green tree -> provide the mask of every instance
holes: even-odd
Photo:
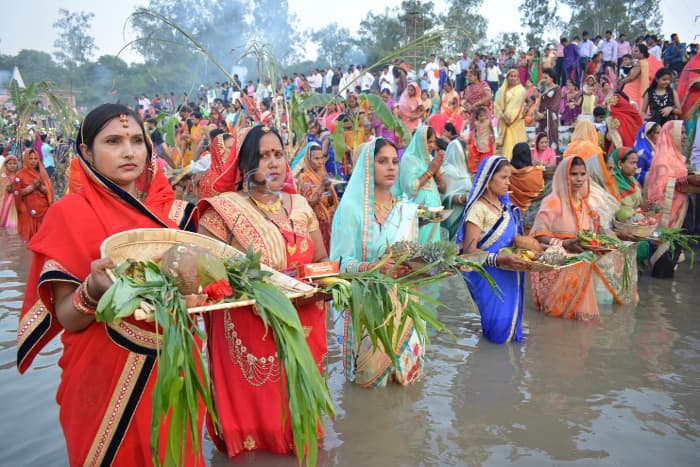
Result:
[[[446,13],[442,18],[442,23],[447,30],[446,39],[443,44],[445,52],[452,55],[469,51],[486,36],[488,23],[487,19],[478,12],[484,0],[451,0],[448,4],[448,8]]]
[[[592,36],[603,33],[607,30],[611,30],[616,35],[624,33],[632,40],[638,36],[642,36],[648,33],[660,33],[663,21],[660,11],[660,0],[560,0],[571,8],[572,12],[568,30],[570,35],[580,35],[584,30],[589,32]]]
[[[41,51],[33,50],[23,49],[12,59],[12,65],[17,65],[26,83],[37,82],[44,80],[50,80],[58,84],[62,85],[67,82],[65,69],[63,69],[55,63],[50,54]],[[9,69],[13,69],[10,65]]]
[[[370,12],[365,19],[361,21],[358,33],[359,39],[358,41],[359,47],[365,55],[365,62],[368,64],[374,63],[390,54],[390,53],[399,48],[401,44],[405,42],[405,34],[404,27],[398,19],[396,13],[396,9],[392,9],[386,8],[383,13],[375,14]]]
[[[347,59],[348,55],[355,46],[355,42],[352,37],[348,29],[339,27],[337,21],[312,32],[310,36],[311,40],[317,44],[318,48],[318,61],[322,63],[326,63],[333,67],[344,64]]]
[[[527,29],[524,37],[525,45],[539,50],[543,49],[547,37],[551,36],[556,37],[563,27],[562,21],[558,14],[558,4],[556,0],[552,1],[544,0],[524,0],[518,8],[521,13],[521,18],[520,25]]]
[[[58,62],[62,64],[70,70],[89,61],[95,50],[97,50],[94,39],[88,33],[94,13],[78,12],[74,12],[61,8],[59,11],[59,19],[53,24],[53,28],[59,30],[59,37],[54,43],[55,50],[54,55]]]
[[[491,48],[495,51],[499,51],[502,49],[509,47],[513,47],[516,51],[521,49],[523,45],[522,42],[521,36],[518,32],[504,33],[502,32],[497,35],[496,38],[491,41]]]

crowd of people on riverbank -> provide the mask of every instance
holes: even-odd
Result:
[[[8,149],[0,165],[0,225],[16,229],[34,255],[18,327],[17,366],[24,373],[47,342],[61,333],[64,347],[60,363],[63,373],[57,396],[70,464],[149,465],[153,385],[158,366],[156,324],[128,317],[117,323],[95,322],[96,304],[112,283],[105,270],[115,267],[109,258],[100,258],[100,243],[110,235],[130,229],[156,227],[197,231],[242,250],[253,248],[267,265],[283,273],[298,265],[336,260],[341,271],[357,272],[379,267],[382,274],[409,275],[411,268],[384,260],[388,246],[406,240],[426,245],[447,240],[478,261],[499,287],[496,291],[477,271],[464,272],[465,284],[481,318],[483,336],[496,343],[521,342],[525,276],[533,265],[512,250],[519,248],[543,254],[570,256],[581,253],[580,232],[613,236],[615,216],[624,206],[643,212],[664,228],[697,227],[697,203],[692,208],[689,194],[700,187],[700,57],[677,59],[681,46],[676,36],[656,59],[658,43],[652,35],[630,47],[631,62],[609,32],[596,45],[586,33],[540,54],[532,49],[514,60],[514,50],[504,50],[501,58],[484,61],[481,55],[442,62],[433,55],[414,72],[401,60],[375,72],[363,68],[283,77],[279,84],[264,78],[258,87],[227,82],[176,103],[172,94],[155,102],[142,95],[133,107],[107,103],[89,111],[75,134],[73,156],[64,176],[68,193],[56,201],[51,142],[38,130],[19,157]],[[202,414],[194,429],[206,427],[217,448],[231,457],[255,448],[282,454],[305,448],[294,445],[280,362],[273,340],[252,307],[210,313],[206,323],[209,371],[213,382],[216,416]],[[566,267],[530,273],[535,307],[549,316],[581,320],[598,320],[600,303],[636,304],[637,258],[650,262],[659,276],[682,260],[662,243],[646,243],[622,236],[626,247],[598,253],[593,261],[578,261]],[[352,321],[346,312],[343,341],[347,379],[366,388],[416,382],[425,366],[425,345],[409,325],[393,349],[374,348],[367,338],[357,347]],[[309,347],[320,372],[327,352],[327,302],[319,299],[295,303]],[[300,100],[329,89],[338,97],[305,109],[301,134],[289,100],[297,92]],[[448,213],[441,222],[426,222],[418,212],[432,209]],[[186,446],[186,465],[204,465],[201,455]],[[560,134],[561,126],[573,125],[570,140]]]

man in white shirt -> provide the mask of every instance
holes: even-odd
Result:
[[[605,33],[605,39],[601,42],[600,46],[600,50],[603,54],[602,61],[603,59],[603,67],[602,72],[605,73],[606,69],[611,66],[615,68],[616,64],[618,49],[618,43],[613,38],[612,31],[608,30]]]
[[[464,52],[458,62],[458,66],[457,73],[460,73],[464,71],[467,71],[471,62],[471,60],[469,57],[467,52]]]
[[[579,63],[581,82],[585,77],[585,72],[588,64],[593,56],[594,46],[593,42],[589,39],[589,33],[586,31],[582,31],[582,40],[578,45],[579,59]]]
[[[648,54],[655,56],[658,60],[662,61],[662,49],[658,42],[658,39],[656,35],[649,35],[647,40],[648,46]]]
[[[380,92],[384,90],[384,89],[388,89],[393,96],[394,90],[394,80],[393,76],[390,72],[390,69],[388,65],[385,65],[381,74],[379,78],[379,84]]]
[[[369,93],[373,83],[375,79],[374,77],[364,65],[361,69],[362,71],[360,82],[361,90],[362,93]]]
[[[325,93],[330,93],[332,89],[332,81],[334,73],[331,67],[327,67],[324,80],[323,91]]]
[[[425,70],[427,73],[429,80],[429,91],[436,90],[434,91],[439,92],[439,65],[435,54],[431,54],[429,62],[426,65]]]

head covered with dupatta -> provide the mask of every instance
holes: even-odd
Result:
[[[374,138],[361,146],[361,152],[337,209],[333,219],[331,249],[330,258],[338,258],[342,256],[341,252],[347,251],[348,243],[358,245],[353,256],[367,260],[368,250],[367,240],[378,236],[380,228],[375,221],[374,207],[375,203],[375,193],[374,166],[375,153],[384,145],[394,145],[390,141],[384,138]],[[398,177],[391,190],[394,196],[401,196]],[[362,239],[355,238],[358,234],[357,222]],[[354,238],[345,238],[346,233]]]
[[[469,211],[474,205],[485,193],[493,177],[501,168],[510,164],[510,163],[505,157],[498,155],[486,157],[480,164],[474,182],[473,186],[466,203],[456,238],[457,245],[461,245],[464,240],[465,234],[465,220]],[[511,209],[515,215],[519,230],[521,229],[520,222],[519,209],[512,204],[508,193],[498,198],[505,208]]]
[[[258,166],[260,157],[259,148],[261,138],[270,133],[276,136],[284,148],[283,141],[276,129],[263,125],[258,125],[239,130],[236,135],[236,142],[220,176],[214,181],[213,189],[219,193],[238,191],[247,191],[248,185]],[[283,185],[280,191],[293,194],[297,192],[288,162],[285,163],[286,170]]]
[[[562,160],[555,170],[552,185],[552,193],[545,197],[542,202],[538,213],[533,224],[530,235],[536,237],[542,235],[563,239],[576,238],[577,234],[583,227],[577,215],[570,173],[574,164],[586,166],[584,162],[580,157],[569,157]],[[587,207],[589,212],[593,212],[589,205],[590,185],[590,176],[581,190],[583,191],[580,198],[581,208]]]

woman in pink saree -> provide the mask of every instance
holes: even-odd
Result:
[[[419,85],[412,81],[407,87],[401,95],[399,101],[398,107],[399,113],[399,118],[404,122],[412,133],[422,122],[422,118],[424,114],[424,110],[421,98],[421,91]]]

